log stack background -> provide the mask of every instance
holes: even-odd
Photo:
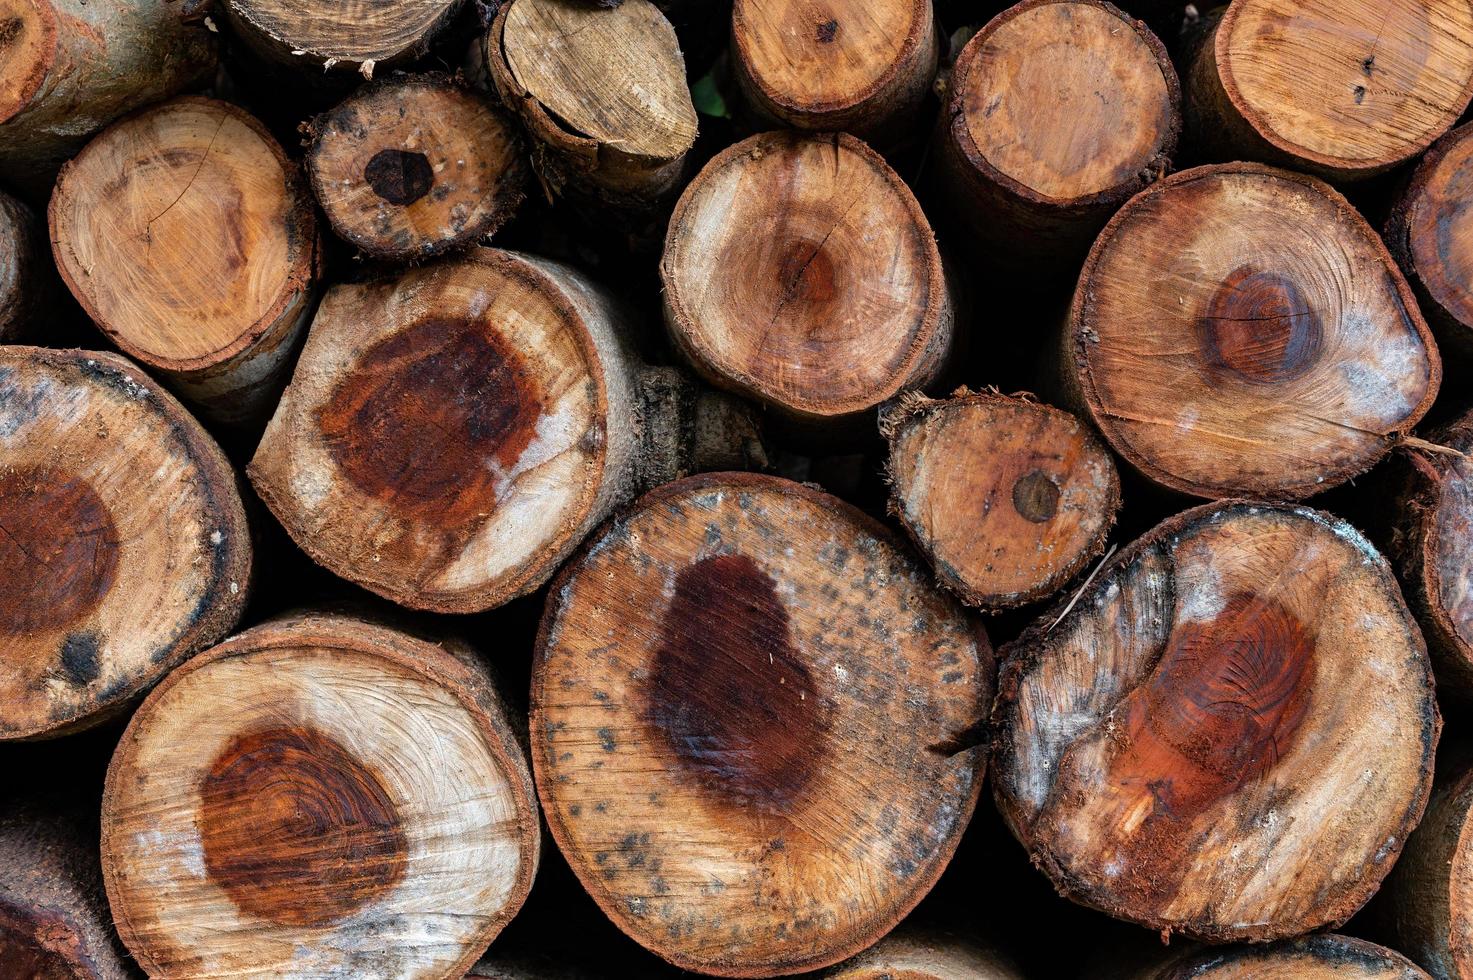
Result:
[[[810,975],[837,978],[1473,977],[1473,216],[1473,0],[1236,0],[1217,10],[1163,0],[493,0],[0,0],[0,979],[157,976],[547,978]]]

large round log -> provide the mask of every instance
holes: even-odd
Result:
[[[321,74],[326,70],[355,70],[370,80],[376,69],[400,65],[423,55],[436,34],[449,23],[461,6],[462,0],[223,0],[226,20],[235,34],[268,63]]]
[[[216,421],[243,424],[269,411],[311,309],[318,258],[316,219],[298,167],[256,119],[229,103],[197,97],[183,97],[126,118],[99,134],[60,174],[50,205],[51,250],[65,283],[98,327],[123,351],[159,373],[183,397]]]
[[[1334,486],[1374,466],[1422,418],[1436,396],[1441,377],[1441,360],[1410,289],[1376,234],[1342,196],[1316,179],[1255,164],[1226,164],[1186,170],[1155,184],[1128,202],[1100,234],[1083,268],[1067,325],[1064,374],[1070,397],[1088,413],[1117,453],[1152,480],[1176,491],[1204,497],[1300,498]]]
[[[251,566],[250,536],[233,474],[223,454],[183,407],[134,365],[111,353],[0,346],[0,442],[5,454],[0,471],[0,677],[0,740],[55,735],[86,727],[117,713],[175,664],[233,629],[244,607]]]
[[[836,498],[778,478],[728,473],[693,477],[657,488],[599,532],[552,586],[534,661],[532,709],[533,768],[552,834],[590,894],[621,929],[652,951],[684,969],[735,977],[771,976],[828,966],[867,947],[899,921],[929,889],[946,865],[971,814],[983,775],[985,752],[972,728],[991,690],[991,652],[984,635],[889,532]]]
[[[1473,99],[1473,7],[1464,0],[1235,0],[1204,38],[1187,71],[1189,137],[1214,160],[1256,159],[1309,171],[1339,182],[1380,174],[1417,155],[1451,127]]]
[[[109,767],[102,812],[102,859],[107,891],[122,938],[143,968],[154,978],[380,976],[459,979],[521,907],[537,870],[540,830],[526,758],[510,718],[478,655],[344,617],[304,615],[262,625],[212,648],[173,672],[136,712]]]
[[[1214,942],[1273,940],[1343,923],[1371,896],[1390,869],[1427,804],[1440,721],[1424,642],[1386,563],[1357,531],[1335,517],[1305,508],[1225,501],[1170,518],[1123,551],[1068,605],[1041,618],[1006,649],[994,714],[993,785],[998,806],[1017,837],[1062,893],[1075,901],[1153,929]]]
[[[824,980],[1023,980],[1023,974],[1005,958],[968,938],[947,932],[902,926],[870,949],[824,973]]]

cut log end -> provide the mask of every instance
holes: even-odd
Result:
[[[440,76],[396,78],[365,88],[316,120],[307,159],[313,190],[335,232],[371,256],[397,260],[421,258],[486,239],[514,214],[523,199],[528,173],[519,136],[510,120],[471,93]]]
[[[1082,594],[1061,622],[1047,615],[1008,648],[994,718],[994,787],[999,808],[1034,858],[1066,896],[1132,922],[1213,942],[1273,940],[1343,922],[1369,898],[1391,867],[1426,804],[1440,723],[1424,644],[1387,565],[1355,530],[1329,515],[1306,509],[1231,502],[1202,507],[1169,520],[1124,551]]]
[[[945,866],[970,815],[983,773],[984,750],[934,751],[972,723],[990,693],[991,652],[981,632],[884,530],[835,499],[784,480],[741,474],[714,474],[680,481],[653,492],[594,538],[554,585],[535,661],[532,733],[537,784],[555,836],[585,886],[621,929],[679,967],[728,976],[767,976],[826,966],[862,949],[895,924],[926,892]]]
[[[318,66],[329,62],[347,69],[360,70],[370,78],[375,66],[401,62],[424,51],[435,32],[447,22],[461,5],[461,0],[388,0],[368,6],[352,3],[300,3],[293,0],[226,0],[225,9],[231,25],[254,47],[277,61]]]
[[[338,617],[300,617],[260,626],[206,652],[173,673],[135,715],[110,766],[103,809],[102,857],[108,893],[124,941],[152,976],[182,976],[219,972],[264,975],[337,973],[460,976],[523,904],[536,869],[540,834],[526,759],[478,662],[397,632]]]
[[[823,974],[824,980],[1022,980],[1023,974],[996,953],[960,936],[903,925],[869,950]]]
[[[23,0],[0,0],[0,124],[8,122],[27,107],[45,79],[56,57],[56,18],[50,4]]]
[[[940,374],[953,338],[952,308],[933,234],[914,197],[890,167],[861,141],[845,134],[813,136],[782,132],[753,136],[718,155],[688,186],[672,214],[661,269],[666,324],[676,344],[709,380],[801,419],[823,421],[866,412],[904,389],[923,386]]]
[[[62,172],[50,205],[52,252],[65,282],[92,319],[125,352],[162,373],[183,396],[223,421],[243,421],[265,408],[300,332],[316,271],[317,235],[311,204],[296,167],[258,121],[229,103],[188,96],[131,116],[104,131]]]
[[[1247,496],[1296,499],[1329,488],[1373,466],[1424,415],[1438,391],[1442,363],[1414,297],[1376,234],[1337,193],[1317,180],[1254,164],[1226,164],[1177,173],[1136,196],[1111,220],[1089,254],[1076,292],[1069,323],[1067,372],[1080,400],[1116,451],[1153,480],[1177,491],[1205,497]]]
[[[1087,427],[1065,412],[1029,401],[992,394],[963,394],[946,401],[920,401],[890,410],[885,419],[890,451],[891,508],[933,564],[941,580],[968,604],[989,609],[1010,608],[1049,597],[1079,572],[1102,550],[1120,505],[1119,479],[1108,452]]]
[[[1387,948],[1356,938],[1333,934],[1324,934],[1264,947],[1239,946],[1188,955],[1159,970],[1148,972],[1139,980],[1263,980],[1270,977],[1291,978],[1298,980],[1430,980],[1427,974],[1404,956]]]
[[[7,460],[0,477],[0,633],[5,638],[7,670],[0,672],[0,739],[55,735],[91,724],[115,712],[185,656],[214,641],[235,625],[245,602],[252,553],[242,504],[225,456],[181,406],[137,368],[113,354],[6,346],[0,350],[0,431],[6,432]]]

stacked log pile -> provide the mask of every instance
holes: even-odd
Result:
[[[1217,10],[1155,0],[1024,0],[1013,5],[894,0],[0,0],[0,769],[0,979],[241,977],[538,980],[689,975],[892,980],[1473,978],[1473,493],[1473,123],[1473,0],[1232,0]]]

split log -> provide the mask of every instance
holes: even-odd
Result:
[[[1427,974],[1404,956],[1387,948],[1360,939],[1334,934],[1323,934],[1265,947],[1239,946],[1181,957],[1166,967],[1142,975],[1138,980],[1269,980],[1273,978],[1292,978],[1296,980],[1430,980]]]
[[[539,588],[588,531],[634,493],[642,467],[658,472],[720,454],[689,435],[673,436],[667,429],[687,417],[679,397],[666,398],[664,413],[642,411],[639,364],[626,346],[633,325],[608,294],[566,266],[515,253],[479,248],[459,258],[415,269],[385,283],[335,286],[324,297],[294,375],[247,471],[259,495],[303,550],[333,572],[405,606],[446,613],[488,609]],[[702,430],[702,437],[746,447],[753,435],[733,412],[730,431]],[[663,452],[679,458],[661,463],[652,457]]]
[[[1025,0],[994,18],[963,47],[953,72],[936,151],[941,192],[988,255],[1006,265],[1073,273],[1095,235],[1117,206],[1169,170],[1181,126],[1180,85],[1165,49],[1150,29],[1102,0]]]
[[[393,630],[338,616],[304,615],[259,626],[205,652],[171,673],[134,715],[109,767],[102,809],[102,862],[108,896],[123,940],[150,976],[376,976],[460,978],[522,905],[538,865],[540,829],[525,752],[483,663],[466,649],[442,647]]]
[[[846,134],[817,135],[777,132],[750,137],[718,154],[689,184],[672,214],[660,269],[665,322],[674,343],[708,381],[764,403],[802,425],[821,428],[873,420],[873,408],[904,390],[924,387],[939,378],[954,344],[953,306],[932,231],[910,190],[882,158],[861,141]]]
[[[1121,919],[1211,942],[1274,940],[1341,924],[1373,895],[1427,805],[1440,722],[1424,643],[1387,564],[1355,529],[1322,511],[1237,501],[1206,505],[1169,519],[1123,551],[1076,597],[1038,621],[1005,650],[994,717],[993,783],[997,804],[1012,830],[1063,895]]]
[[[52,312],[49,308],[52,292],[50,285],[52,279],[51,264],[45,250],[40,226],[30,209],[13,197],[0,191],[0,343],[13,343],[28,334],[35,335],[40,318]]]
[[[129,980],[132,976],[114,932],[104,896],[97,850],[94,819],[90,828],[75,808],[61,806],[61,801],[11,798],[0,815],[0,970],[15,980]]]
[[[228,102],[186,96],[126,118],[105,130],[62,170],[50,204],[52,252],[65,283],[98,327],[123,351],[157,372],[185,399],[216,421],[244,424],[269,411],[311,310],[318,249],[316,219],[298,168],[257,120]]]
[[[217,58],[215,39],[202,25],[186,25],[180,20],[177,7],[166,0],[0,0],[0,177],[32,192],[44,194],[60,165],[102,127],[127,112],[203,83],[216,70]]]
[[[6,449],[0,480],[0,633],[4,640],[6,669],[0,672],[0,739],[51,736],[90,726],[118,712],[180,660],[224,636],[235,625],[244,606],[251,563],[250,538],[234,476],[224,455],[186,411],[142,371],[114,354],[5,346],[0,347],[0,444]]]
[[[942,402],[913,395],[883,414],[881,428],[889,443],[890,509],[931,562],[940,580],[967,604],[991,610],[1015,607],[1046,598],[1061,588],[1101,552],[1120,506],[1119,478],[1110,455],[1094,434],[1073,415],[1030,400],[962,389]]]
[[[265,63],[320,75],[325,71],[356,71],[371,80],[375,70],[404,64],[425,54],[433,37],[454,18],[463,0],[384,0],[380,2],[311,0],[222,0],[226,19],[233,32]]]
[[[931,0],[847,0],[819,5],[795,4],[770,0],[735,0],[731,25],[731,65],[742,94],[756,113],[766,124],[818,131],[846,131],[875,144],[894,144],[920,125],[921,104],[929,92],[937,68],[939,41]]]
[[[534,142],[533,163],[547,190],[571,196],[574,201],[637,216],[655,210],[677,190],[685,170],[684,161],[696,138],[697,118],[687,85],[684,63],[673,28],[650,0],[626,0],[613,9],[563,0],[514,0],[502,6],[483,41],[483,60],[502,101],[519,115]]]
[[[826,980],[1022,980],[1023,974],[1005,959],[990,950],[957,935],[902,926],[869,950],[825,973]]]
[[[1152,480],[1173,490],[1204,497],[1250,496],[1292,500],[1325,490],[1369,469],[1412,429],[1434,401],[1441,378],[1441,360],[1413,295],[1379,238],[1344,198],[1316,179],[1255,164],[1226,164],[1187,170],[1157,183],[1128,202],[1103,230],[1085,263],[1071,309],[1064,361],[1066,397],[1087,412],[1118,454]]]
[[[1423,158],[1393,208],[1385,228],[1385,240],[1418,297],[1443,351],[1473,359],[1473,249],[1467,244],[1473,241],[1473,124],[1458,127],[1437,143]]]
[[[1334,181],[1351,181],[1382,173],[1419,154],[1456,122],[1473,96],[1473,8],[1461,0],[1249,0],[1233,3],[1204,37],[1187,70],[1188,131],[1193,144],[1214,160],[1255,159],[1309,171]]]
[[[399,261],[420,259],[488,239],[521,206],[528,174],[520,136],[510,119],[443,75],[399,76],[367,86],[311,123],[306,163],[314,193],[335,233],[372,257]]]
[[[604,528],[552,585],[533,666],[532,727],[534,773],[552,834],[589,892],[620,929],[680,968],[731,977],[773,976],[831,965],[875,942],[908,912],[941,875],[973,810],[986,763],[972,726],[990,694],[992,655],[985,636],[887,530],[836,498],[779,478],[727,473],[688,478],[655,490]]]

